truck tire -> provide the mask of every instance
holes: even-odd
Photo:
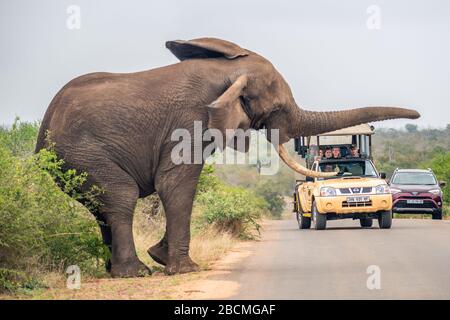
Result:
[[[306,217],[299,213],[297,213],[297,217],[299,228],[300,229],[310,229],[311,225],[311,219],[310,217]]]
[[[369,218],[361,218],[360,220],[360,224],[362,228],[369,228],[373,226],[373,219]]]
[[[385,211],[380,213],[378,218],[379,228],[382,229],[390,229],[392,224],[392,212],[390,209],[389,211]]]
[[[327,218],[326,214],[320,214],[317,209],[316,203],[317,202],[313,201],[312,209],[312,213],[314,221],[314,226],[315,230],[322,230],[326,229]]]

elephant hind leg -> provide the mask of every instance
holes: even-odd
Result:
[[[148,249],[148,253],[154,261],[164,266],[167,264],[168,258],[168,249],[167,232],[166,232],[161,240],[155,245]]]
[[[99,216],[103,218],[107,225],[101,225],[102,235],[106,245],[110,244],[111,248],[111,276],[116,277],[132,277],[143,276],[151,273],[147,266],[138,259],[135,248],[132,230],[133,215],[139,194],[139,190],[135,181],[121,169],[113,164],[107,164],[99,167],[101,171],[97,170],[93,176],[95,183],[101,187],[104,191],[100,198]]]

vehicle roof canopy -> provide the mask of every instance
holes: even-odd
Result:
[[[355,162],[361,162],[369,160],[370,159],[364,158],[359,158],[355,157],[353,158],[337,158],[339,159],[332,158],[328,159],[324,158],[319,161],[318,160],[319,164],[326,163],[336,163]]]
[[[374,127],[368,124],[363,124],[359,125],[338,130],[321,134],[317,135],[320,136],[336,136],[357,135],[370,135],[374,134]]]

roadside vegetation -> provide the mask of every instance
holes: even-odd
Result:
[[[78,192],[87,178],[86,174],[72,170],[62,171],[63,160],[57,158],[54,152],[45,150],[35,155],[34,148],[40,123],[27,123],[16,119],[11,127],[0,127],[0,292],[5,293],[25,294],[36,289],[65,285],[65,269],[71,265],[79,265],[84,278],[108,277],[105,271],[105,264],[110,254],[103,244],[96,221],[86,208],[79,204],[76,200],[82,197],[91,199],[90,205],[102,205],[95,202],[95,197],[101,190],[94,188],[84,195]],[[201,175],[193,212],[191,254],[203,269],[207,269],[211,262],[219,258],[239,239],[253,239],[259,236],[261,217],[278,216],[283,205],[277,202],[277,195],[264,189],[250,189],[245,186],[231,184],[218,177],[213,165],[206,165]],[[157,271],[163,271],[147,254],[146,250],[163,236],[165,228],[164,211],[156,194],[139,201],[136,208],[134,224],[134,236],[139,257]],[[54,183],[55,179],[63,186],[64,192]]]

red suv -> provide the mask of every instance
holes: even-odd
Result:
[[[431,169],[426,170],[418,169],[396,169],[393,174],[389,182],[390,187],[393,199],[393,212],[397,213],[422,214],[426,213],[431,214],[433,219],[442,219],[442,192],[441,187],[445,186],[445,181],[438,182],[434,174]]]

